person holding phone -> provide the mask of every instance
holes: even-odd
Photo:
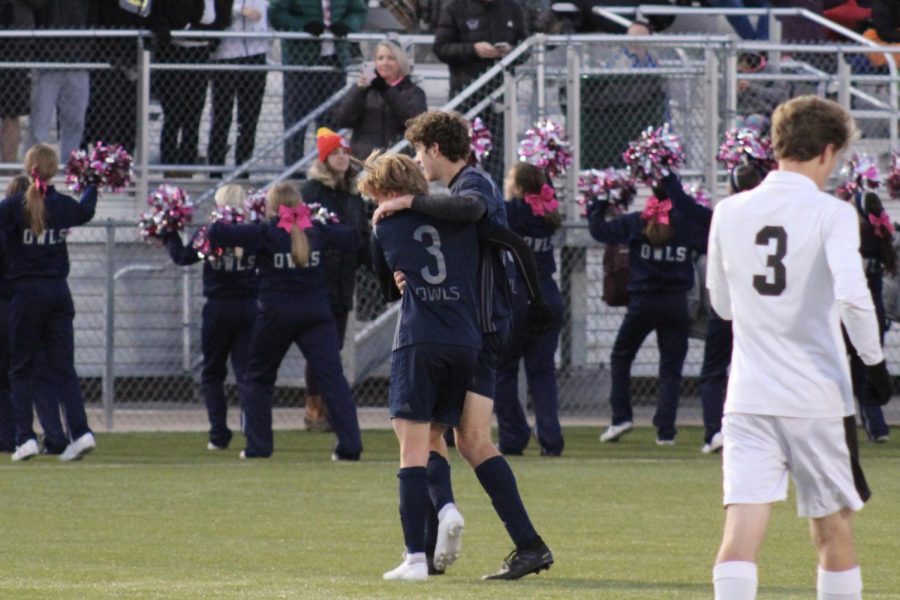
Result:
[[[355,86],[334,110],[335,125],[339,128],[353,129],[352,142],[353,156],[364,160],[374,149],[388,149],[403,137],[406,121],[426,111],[427,107],[425,92],[410,79],[410,60],[404,49],[393,41],[385,39],[377,44],[373,63],[365,63]]]

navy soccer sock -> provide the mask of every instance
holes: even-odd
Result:
[[[408,467],[399,469],[398,476],[399,480],[400,514],[407,554],[425,553],[425,520],[429,501],[428,492],[427,471],[426,467]]]
[[[475,469],[476,475],[483,488],[490,498],[493,506],[517,548],[521,550],[537,549],[543,542],[532,525],[520,496],[514,475],[507,462],[502,456],[496,456],[485,461]]]
[[[442,455],[437,452],[431,451],[427,465],[428,481],[428,492],[435,510],[439,512],[443,507],[449,503],[453,503],[454,499],[450,475],[450,466],[448,462]]]

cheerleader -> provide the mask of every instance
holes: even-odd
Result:
[[[500,451],[504,454],[521,455],[529,440],[531,431],[518,396],[518,378],[519,362],[524,358],[526,375],[536,422],[536,434],[543,456],[560,456],[564,445],[558,414],[558,393],[554,357],[558,345],[563,315],[562,297],[553,276],[556,269],[552,236],[561,224],[557,200],[541,168],[521,161],[509,170],[504,185],[507,218],[511,229],[528,243],[534,253],[542,295],[553,314],[553,325],[545,332],[538,334],[530,333],[526,324],[527,300],[524,293],[516,293],[513,297],[514,311],[514,326],[510,342],[501,358],[498,368],[494,409],[498,417]],[[525,289],[521,275],[517,273],[516,291]]]
[[[263,223],[234,225],[215,223],[210,226],[209,237],[212,244],[221,247],[241,247],[256,255],[258,271],[258,310],[250,338],[248,366],[243,379],[238,384],[243,413],[247,445],[240,458],[259,458],[272,456],[273,448],[272,413],[274,387],[278,370],[292,343],[297,345],[315,374],[328,410],[329,423],[339,439],[331,458],[335,460],[359,460],[362,446],[356,410],[341,364],[336,325],[329,304],[321,267],[321,258],[324,248],[336,248],[351,252],[359,247],[359,239],[354,229],[338,224],[311,224],[309,208],[302,203],[301,195],[291,183],[278,183],[269,190],[266,201],[269,220]]]
[[[208,451],[227,449],[233,435],[227,424],[227,403],[224,387],[227,370],[227,361],[230,355],[235,379],[240,385],[247,363],[250,335],[256,315],[256,256],[241,247],[224,247],[210,253],[204,261],[194,247],[195,236],[186,246],[176,232],[165,234],[164,242],[172,259],[177,265],[188,266],[203,260],[203,294],[207,299],[203,309],[201,332],[203,363],[201,374],[201,390],[207,410],[210,424]],[[239,212],[243,210],[245,195],[242,187],[231,184],[219,188],[215,195],[215,204],[221,208],[229,207]]]
[[[9,377],[9,347],[8,343],[9,309],[12,292],[10,283],[6,278],[6,252],[5,245],[0,245],[0,452],[14,453],[15,449],[15,431],[13,406],[10,394]],[[38,367],[35,371],[35,378],[40,387],[35,397],[35,410],[43,431],[41,452],[45,454],[60,455],[65,449],[69,441],[63,429],[60,416],[59,401],[48,375],[44,360],[40,357],[37,363]],[[7,187],[5,197],[9,198],[25,192],[31,183],[30,178],[23,176],[17,176],[11,180]]]
[[[94,216],[97,198],[96,186],[88,186],[80,201],[57,192],[49,182],[58,170],[59,156],[51,146],[38,143],[27,152],[24,165],[31,182],[25,193],[16,195],[0,203],[0,227],[7,238],[8,276],[13,292],[9,315],[10,381],[14,407],[16,446],[12,460],[24,460],[39,453],[36,436],[32,426],[35,397],[35,363],[40,353],[45,357],[47,370],[59,395],[66,414],[71,441],[60,456],[63,461],[77,460],[94,449],[97,445],[88,423],[74,362],[73,322],[75,311],[68,285],[69,263],[66,240],[69,229],[89,222]]]
[[[629,244],[629,305],[611,352],[611,393],[612,423],[600,437],[600,442],[614,442],[634,427],[630,394],[630,372],[632,363],[643,341],[652,331],[656,331],[659,350],[659,399],[653,422],[657,429],[657,445],[674,446],[676,433],[675,425],[683,363],[688,349],[689,319],[686,294],[694,283],[692,252],[704,253],[706,249],[706,229],[693,223],[681,212],[674,209],[663,188],[656,187],[643,212],[634,212],[609,220],[605,219],[609,203],[602,201],[590,205],[588,216],[591,236],[601,243]]]

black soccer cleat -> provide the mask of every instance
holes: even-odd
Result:
[[[433,557],[434,556],[426,555],[426,559],[428,567],[428,576],[435,576],[442,575],[446,572],[444,570],[440,570],[435,567]]]
[[[483,580],[515,580],[532,573],[538,573],[543,570],[548,570],[554,561],[550,549],[544,543],[537,550],[514,550],[508,555],[499,571],[493,574],[482,576]]]

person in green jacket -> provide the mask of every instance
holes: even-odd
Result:
[[[290,66],[327,67],[327,70],[285,70],[283,78],[283,120],[285,131],[341,89],[346,83],[346,66],[350,59],[350,43],[345,39],[348,34],[360,31],[366,18],[367,10],[367,0],[272,0],[269,6],[269,20],[272,28],[279,31],[306,32],[318,38],[325,33],[332,33],[335,39],[330,38],[307,40],[282,40],[281,45],[283,65]],[[284,165],[289,166],[300,160],[304,155],[304,140],[306,131],[304,129],[284,141]],[[330,126],[330,115],[326,113],[318,121],[317,126]]]

